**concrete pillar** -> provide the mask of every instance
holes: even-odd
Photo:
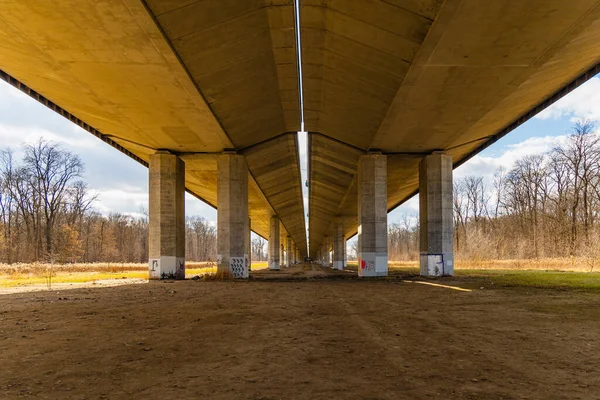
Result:
[[[343,226],[341,221],[334,222],[333,235],[333,269],[343,270],[344,266],[344,251],[343,249],[345,242],[343,234]]]
[[[150,156],[149,163],[149,279],[185,279],[185,163],[178,157],[165,151],[160,151]]]
[[[290,236],[288,236],[286,240],[286,267],[290,267],[291,266],[292,252],[292,241]]]
[[[327,236],[325,236],[321,245],[320,254],[321,252],[320,265],[324,267],[327,265],[327,238],[328,240]]]
[[[282,242],[280,245],[280,265],[281,267],[285,267],[285,256],[284,245]]]
[[[270,270],[280,270],[280,263],[281,265],[280,256],[281,256],[280,251],[280,222],[278,216],[272,216],[270,220],[270,231],[268,248],[269,253],[268,264]]]
[[[424,158],[420,163],[419,176],[419,203],[420,225],[420,272],[422,276],[438,276],[453,275],[453,201],[452,160],[451,156],[441,153],[435,153]]]
[[[249,272],[251,271],[252,255],[252,247],[251,232],[252,234],[251,227],[251,218],[248,218],[248,237],[249,249],[248,264],[248,268]]]
[[[344,237],[343,244],[343,267],[346,268],[347,266],[347,258],[348,260],[347,253],[347,242]]]
[[[387,159],[385,155],[379,154],[369,154],[361,156],[358,166],[358,256],[359,260],[358,273],[360,277],[387,276],[388,272],[387,229]]]
[[[218,168],[217,197],[218,217],[217,246],[218,272],[230,271],[234,278],[249,278],[249,252],[250,246],[248,232],[249,228],[248,205],[248,171],[245,159],[242,155],[224,153],[218,156],[217,164]]]

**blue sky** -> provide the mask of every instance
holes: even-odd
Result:
[[[147,169],[91,135],[4,82],[0,80],[0,148],[10,147],[18,153],[23,142],[32,142],[41,137],[61,143],[66,148],[79,155],[86,165],[86,179],[92,191],[99,196],[95,206],[98,211],[107,213],[113,210],[131,214],[139,213],[141,208],[147,207],[147,196],[148,178]],[[499,165],[509,169],[516,160],[524,155],[546,151],[565,136],[574,119],[581,118],[600,120],[600,75],[592,79],[532,119],[456,170],[454,176],[458,178],[469,175],[483,175],[489,182]],[[216,221],[216,212],[213,208],[186,194],[186,215],[202,215],[210,221]],[[416,214],[418,210],[418,199],[414,198],[389,214],[389,223],[398,222],[403,213]],[[305,154],[305,144],[301,135],[301,153]]]

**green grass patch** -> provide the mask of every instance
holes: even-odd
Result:
[[[555,289],[576,289],[594,291],[600,291],[600,272],[585,272],[563,271],[544,270],[486,269],[455,269],[455,278],[459,279],[466,278],[472,287],[483,286],[488,288],[493,287],[531,287]],[[420,272],[418,267],[396,266],[390,264],[389,268],[391,272],[399,273],[409,275],[418,275]],[[349,267],[357,268],[357,263],[348,263]]]
[[[485,283],[492,283],[497,286],[508,286],[533,287],[559,289],[579,289],[596,291],[600,291],[600,273],[592,272],[574,272],[552,271],[526,270],[519,271],[509,270],[457,270],[455,276],[459,278],[463,277],[480,279]]]

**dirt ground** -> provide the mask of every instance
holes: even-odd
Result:
[[[600,399],[600,294],[596,292],[526,288],[497,288],[480,279],[460,278],[426,281],[440,286],[412,282],[416,278],[397,275],[377,280],[358,280],[351,272],[337,276],[316,266],[295,267],[282,273],[260,272],[249,282],[184,281],[171,283],[156,282],[109,287],[0,295],[0,398],[93,399],[426,399]],[[472,290],[455,290],[444,285]]]

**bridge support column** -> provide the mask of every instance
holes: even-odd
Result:
[[[286,240],[286,267],[290,268],[289,267],[291,266],[292,252],[292,241],[290,236],[288,236]]]
[[[284,262],[285,258],[284,245],[282,242],[280,245],[280,265],[281,267],[285,267],[285,263]]]
[[[334,222],[333,245],[333,269],[343,270],[344,266],[344,252],[343,248],[345,244],[343,233],[343,227],[342,222]]]
[[[450,155],[439,153],[435,153],[424,158],[420,163],[419,176],[419,203],[420,225],[420,274],[427,277],[453,275],[454,270],[453,245],[453,202],[452,159]]]
[[[359,262],[358,275],[362,277],[387,276],[388,272],[387,225],[387,159],[385,155],[379,154],[369,154],[361,156],[358,166],[358,256]]]
[[[248,171],[245,159],[242,155],[225,153],[218,156],[217,166],[218,170],[217,195],[218,207],[217,254],[218,272],[224,272],[229,271],[236,278],[249,278],[249,252],[250,246],[248,233],[249,229],[248,204]]]
[[[270,270],[280,270],[281,261],[280,260],[280,222],[278,216],[272,216],[270,220],[270,231],[268,247],[269,254],[268,255],[268,264]]]
[[[151,155],[149,161],[149,279],[185,279],[185,163],[177,156],[165,151],[160,151],[155,154]]]
[[[248,264],[248,268],[249,272],[251,271],[252,255],[252,240],[251,233],[252,235],[251,226],[251,218],[248,218],[248,243],[249,249]],[[260,255],[260,256],[262,260],[262,254]],[[262,252],[262,248],[260,251]]]

